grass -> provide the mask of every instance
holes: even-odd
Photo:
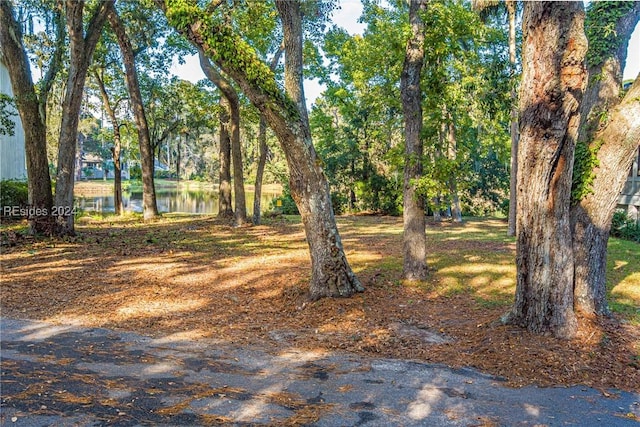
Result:
[[[640,325],[640,269],[638,266],[640,258],[640,245],[634,242],[615,238],[610,238],[608,246],[607,273],[608,297],[610,307],[613,311],[623,315],[636,325]]]

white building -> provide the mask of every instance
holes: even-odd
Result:
[[[636,221],[640,221],[640,145],[636,154],[637,154],[618,202],[618,207],[626,210],[630,217],[636,219]]]
[[[17,113],[12,117],[15,124],[13,136],[5,135],[0,135],[0,180],[11,179],[26,180],[27,176],[26,164],[25,145],[24,141],[25,139],[24,132],[20,118]],[[0,93],[8,95],[12,97],[13,95],[9,74],[7,69],[0,58]]]

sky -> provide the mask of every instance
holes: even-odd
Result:
[[[339,9],[334,12],[333,19],[334,23],[348,31],[351,35],[360,34],[364,31],[365,25],[357,22],[362,12],[362,5],[359,0],[341,0]],[[633,79],[640,73],[640,25],[638,25],[629,43],[629,48],[626,67],[623,74],[624,80]],[[184,79],[195,83],[200,80],[205,78],[198,61],[197,56],[193,55],[184,58],[186,63],[181,65],[174,61],[170,70],[173,73]],[[307,105],[311,106],[317,97],[319,97],[325,88],[316,81],[308,80],[304,82],[305,95],[307,99]]]

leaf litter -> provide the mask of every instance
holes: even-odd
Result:
[[[570,341],[530,333],[517,327],[501,325],[498,320],[509,307],[514,289],[515,274],[513,241],[503,237],[506,229],[502,220],[474,220],[463,225],[429,223],[429,263],[432,270],[429,281],[418,284],[401,283],[402,219],[390,217],[351,216],[338,218],[347,257],[367,290],[350,298],[309,301],[306,296],[311,264],[301,223],[284,218],[270,219],[266,225],[236,228],[217,218],[168,217],[144,224],[134,218],[82,219],[77,226],[78,236],[70,239],[24,238],[12,231],[10,244],[1,249],[3,316],[131,331],[158,337],[177,333],[189,339],[212,338],[234,345],[257,345],[269,351],[296,348],[328,352],[345,351],[375,357],[402,358],[457,367],[472,367],[504,378],[508,386],[566,386],[580,384],[605,390],[612,388],[638,392],[640,381],[640,333],[638,325],[618,315],[605,319],[581,318],[578,336]],[[312,407],[300,419],[311,420],[317,415]]]

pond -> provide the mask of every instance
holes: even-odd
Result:
[[[165,181],[156,184],[156,194],[158,210],[162,213],[179,213],[216,215],[218,211],[219,200],[217,186],[204,183]],[[115,211],[114,206],[113,182],[106,181],[84,181],[76,183],[75,190],[76,207],[88,212],[111,213]],[[130,185],[124,181],[123,186],[123,202],[125,211],[143,212],[142,193],[141,185]],[[268,211],[272,199],[282,194],[281,187],[277,185],[267,185],[263,187],[261,202],[262,211]],[[254,192],[253,186],[246,186],[245,191],[248,216],[253,214]]]

